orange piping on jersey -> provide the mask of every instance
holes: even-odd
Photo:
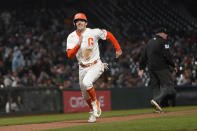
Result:
[[[121,50],[120,46],[118,42],[114,36],[111,32],[107,32],[107,37],[105,38],[110,40],[110,41],[114,46],[116,50],[117,51]]]
[[[73,58],[76,54],[79,48],[79,47],[78,43],[74,48],[70,49],[67,50],[68,59],[69,58]]]
[[[76,29],[76,33],[80,38],[81,35]]]

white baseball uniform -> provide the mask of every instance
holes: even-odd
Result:
[[[100,54],[98,42],[99,39],[106,40],[107,32],[106,30],[85,28],[87,29],[81,34],[83,35],[83,39],[81,45],[76,54],[79,66],[79,80],[80,86],[82,93],[82,95],[84,98],[86,100],[90,98],[87,92],[86,91],[93,87],[93,83],[99,78],[104,71],[104,66],[100,59]],[[79,40],[79,36],[75,30],[74,32],[70,33],[67,39],[67,50],[70,49],[74,48],[77,44]]]

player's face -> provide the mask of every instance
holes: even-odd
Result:
[[[87,22],[83,20],[77,20],[75,24],[76,24],[76,27],[79,32],[81,32],[85,30],[87,25]]]
[[[164,33],[163,34],[163,39],[165,39],[166,40],[168,35]]]
[[[158,33],[158,35],[159,35],[164,39],[166,40],[168,35],[164,33]]]

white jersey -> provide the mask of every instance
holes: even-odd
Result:
[[[96,60],[99,60],[100,58],[100,53],[99,49],[98,42],[99,39],[106,40],[107,32],[106,30],[102,30],[97,28],[98,29],[94,29],[86,28],[86,29],[83,33],[83,39],[80,47],[76,55],[77,59],[79,63],[80,64],[84,64],[84,65],[92,63]],[[67,39],[67,50],[75,47],[79,40],[79,36],[78,36],[76,31],[75,31],[71,33],[70,33]]]

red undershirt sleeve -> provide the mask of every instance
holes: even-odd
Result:
[[[70,57],[70,59],[74,57],[76,54],[79,48],[79,47],[78,43],[74,48],[70,49],[67,50],[67,55],[69,59]]]
[[[116,50],[117,51],[121,50],[120,46],[118,42],[114,36],[111,32],[107,32],[107,35],[106,39],[109,39],[111,43],[112,43]]]

